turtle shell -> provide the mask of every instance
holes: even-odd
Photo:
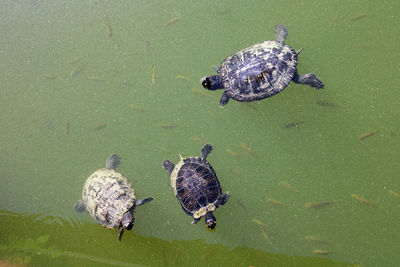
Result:
[[[209,211],[214,211],[218,206],[218,201],[222,195],[222,191],[215,172],[207,160],[197,157],[189,157],[181,160],[175,167],[171,175],[171,185],[177,198],[178,198],[183,209],[186,213],[196,219],[197,219],[203,216]]]
[[[134,189],[130,182],[123,176],[119,173],[112,169],[103,168],[96,171],[88,177],[83,188],[82,196],[82,200],[89,214],[101,225],[108,228],[115,228],[119,227],[122,215],[135,205],[136,197],[135,199]]]
[[[238,101],[250,101],[259,100],[270,97],[284,90],[292,79],[296,71],[297,61],[297,53],[290,47],[282,42],[274,41],[265,41],[242,50],[230,56],[223,61],[218,71],[222,78],[223,87],[228,96]]]

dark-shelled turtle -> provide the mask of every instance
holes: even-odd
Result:
[[[307,84],[317,89],[323,88],[324,84],[312,73],[301,75],[297,74],[297,58],[301,50],[297,51],[284,43],[287,37],[288,33],[287,29],[282,25],[277,25],[276,30],[276,40],[270,40],[259,43],[235,53],[224,60],[219,67],[214,67],[218,74],[204,77],[201,80],[201,84],[205,89],[212,90],[223,89],[224,92],[220,100],[220,105],[223,106],[228,103],[230,98],[243,102],[247,102],[259,100],[273,96],[283,91],[291,81],[301,84]]]
[[[204,215],[206,226],[211,229],[214,229],[216,225],[216,219],[213,214],[216,208],[226,203],[229,197],[229,193],[223,194],[219,181],[214,170],[211,165],[206,159],[209,154],[212,150],[212,146],[208,144],[201,149],[201,157],[193,157],[181,158],[180,162],[175,166],[172,162],[165,160],[162,164],[163,168],[167,170],[171,179],[171,186],[183,209],[188,215],[194,218],[192,223],[196,224]]]

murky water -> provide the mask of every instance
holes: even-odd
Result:
[[[1,262],[25,265],[99,265],[133,266],[140,265],[163,266],[171,265],[316,266],[396,266],[400,261],[398,253],[400,208],[399,157],[399,60],[398,45],[400,4],[396,1],[349,3],[345,1],[204,1],[200,2],[174,1],[132,1],[128,3],[102,0],[65,2],[61,1],[19,0],[4,2],[0,9],[0,95],[1,129],[0,159]],[[269,99],[249,104],[230,101],[222,110],[218,104],[222,91],[204,91],[199,83],[201,77],[215,73],[212,67],[234,52],[260,41],[275,38],[274,28],[277,23],[284,24],[290,32],[286,43],[296,49],[304,48],[300,55],[298,69],[300,73],[315,72],[327,87],[318,91],[303,85],[292,84],[283,92]],[[117,230],[104,229],[86,214],[75,214],[72,206],[80,196],[85,179],[95,170],[104,166],[106,157],[116,152],[124,159],[119,170],[135,185],[137,197],[154,196],[153,202],[137,209],[133,232],[127,232],[120,244],[117,240]],[[168,174],[160,167],[163,160],[179,161],[179,156],[197,156],[205,143],[213,143],[214,149],[208,158],[218,175],[223,190],[232,193],[228,203],[215,212],[218,223],[216,232],[206,231],[203,222],[191,226],[191,219],[184,214],[170,187]]]

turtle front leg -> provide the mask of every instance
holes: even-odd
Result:
[[[229,97],[225,91],[224,92],[220,100],[220,106],[222,107],[228,103],[230,98]]]
[[[144,204],[153,200],[153,197],[149,197],[139,200],[138,199],[135,203],[136,206],[139,206]]]
[[[74,206],[74,210],[77,212],[84,212],[86,209],[84,204],[82,200],[78,200],[76,204]]]
[[[165,160],[164,162],[163,160],[162,167],[168,171],[168,172],[170,176],[175,166],[173,163],[168,160]]]
[[[224,205],[228,200],[230,196],[230,193],[228,192],[226,192],[222,197],[220,205]]]
[[[307,84],[317,89],[322,89],[324,86],[323,82],[314,74],[313,73],[303,74],[305,75],[300,75],[296,72],[292,80],[293,80],[293,82],[300,84]]]
[[[199,219],[194,219],[192,222],[192,224],[197,224],[200,220],[202,218],[197,218]]]

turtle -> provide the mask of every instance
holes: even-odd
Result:
[[[112,154],[106,161],[106,168],[99,169],[88,177],[84,185],[82,192],[82,197],[74,206],[75,211],[80,212],[86,211],[101,225],[107,228],[119,228],[118,239],[120,242],[124,229],[131,230],[134,224],[134,216],[135,208],[148,202],[154,200],[151,196],[137,201],[132,184],[121,174],[116,171],[121,162],[121,157],[116,154]]]
[[[299,84],[306,84],[317,89],[322,89],[324,84],[314,73],[310,73],[302,75],[298,74],[297,69],[298,56],[302,49],[296,51],[283,42],[287,39],[288,32],[284,25],[276,25],[276,40],[270,40],[258,43],[233,54],[225,59],[223,61],[219,67],[213,67],[219,75],[212,75],[201,78],[201,84],[205,89],[212,90],[223,89],[224,91],[220,100],[220,107],[226,105],[230,98],[243,102],[249,102],[264,99],[275,95],[283,91],[288,85],[292,81]]]
[[[220,183],[214,170],[210,163],[207,161],[207,157],[212,150],[212,146],[210,144],[206,144],[201,150],[201,157],[191,157],[183,158],[180,156],[180,161],[175,165],[168,160],[163,161],[162,167],[167,170],[171,180],[171,186],[185,213],[193,218],[192,224],[196,224],[203,217],[205,217],[205,223],[207,228],[212,229],[216,228],[216,219],[213,214],[216,208],[226,203],[230,195],[228,191],[223,195]]]

